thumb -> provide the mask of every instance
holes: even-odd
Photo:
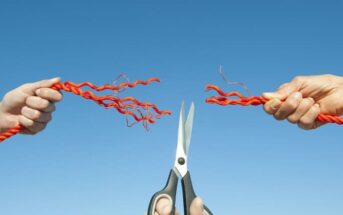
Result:
[[[35,89],[43,88],[47,88],[50,87],[55,84],[59,82],[60,82],[61,79],[58,77],[57,77],[50,79],[46,80],[42,80],[34,83],[32,84]]]
[[[21,88],[24,92],[31,94],[34,94],[35,91],[40,88],[48,88],[61,81],[59,77],[56,77],[51,79],[45,80],[43,80],[36,82],[28,84],[22,85]]]
[[[167,215],[171,213],[172,209],[172,206],[170,200],[166,198],[163,198],[159,199],[156,205],[156,210],[157,214],[163,215]]]
[[[202,215],[203,213],[204,208],[202,199],[201,199],[198,197],[196,197],[193,201],[191,205],[190,212],[191,210],[191,215]]]
[[[273,92],[266,92],[262,94],[263,97],[268,99],[270,100],[275,98],[280,100],[284,100],[291,94],[297,91],[298,90],[298,86],[294,83],[290,82],[292,83],[286,83],[280,86],[277,91]]]

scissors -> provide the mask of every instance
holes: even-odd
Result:
[[[183,194],[184,215],[190,215],[190,209],[192,201],[196,198],[192,183],[190,174],[187,167],[188,155],[191,136],[193,124],[194,112],[194,103],[192,103],[186,120],[185,117],[184,102],[182,102],[180,114],[179,124],[178,131],[178,140],[177,144],[176,157],[175,161],[174,166],[170,172],[167,182],[166,186],[160,191],[155,193],[151,199],[150,202],[147,215],[154,215],[156,207],[157,201],[163,198],[167,198],[172,204],[172,208],[171,215],[175,215],[175,205],[177,186],[179,177],[181,178]],[[213,215],[211,211],[204,205],[204,215]]]

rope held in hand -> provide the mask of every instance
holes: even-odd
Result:
[[[145,127],[150,123],[150,124],[154,123],[156,119],[159,119],[161,115],[170,115],[172,112],[165,110],[159,110],[155,104],[148,102],[141,102],[134,98],[130,96],[122,98],[119,97],[114,94],[100,95],[95,95],[92,91],[88,90],[82,90],[81,88],[87,87],[95,91],[99,92],[103,91],[108,90],[112,91],[116,93],[125,88],[132,88],[138,85],[147,85],[153,82],[160,82],[160,79],[156,78],[151,78],[146,81],[137,80],[137,81],[131,83],[127,82],[124,82],[116,86],[107,84],[101,86],[97,86],[89,82],[84,82],[77,84],[69,81],[56,83],[51,88],[56,90],[61,91],[69,92],[88,100],[92,100],[101,106],[107,109],[112,108],[116,109],[120,113],[127,116],[131,116],[135,121],[135,123],[142,122]],[[25,128],[21,125],[17,125],[17,126],[1,134],[0,135],[0,142],[1,142],[15,135]]]
[[[240,105],[244,106],[253,105],[253,106],[262,105],[269,101],[269,100],[261,96],[257,96],[245,97],[241,94],[237,92],[225,92],[215,85],[210,84],[206,86],[206,91],[211,91],[211,90],[215,91],[220,95],[216,96],[213,96],[206,99],[206,103],[213,104],[217,104],[222,106],[233,105]],[[334,123],[341,125],[343,124],[343,118],[336,116],[322,114],[318,114],[317,120],[321,122]]]

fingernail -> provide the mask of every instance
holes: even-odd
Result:
[[[266,92],[262,94],[262,96],[268,99],[271,99],[275,97],[275,93],[270,92]]]
[[[278,99],[274,99],[270,101],[272,102],[270,104],[272,109],[275,110],[279,108],[280,107],[281,101]]]
[[[39,94],[41,90],[42,89],[37,89],[35,92],[35,94]]]
[[[193,204],[197,207],[199,207],[203,205],[203,203],[202,199],[201,199],[198,197],[193,200]]]
[[[48,81],[56,82],[60,81],[61,78],[59,77],[55,77],[53,78],[52,78]]]

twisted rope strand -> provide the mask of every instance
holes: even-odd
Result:
[[[218,86],[210,84],[206,86],[206,91],[210,91],[212,90],[217,92],[220,96],[213,96],[206,99],[206,103],[213,104],[217,104],[223,106],[232,105],[236,105],[247,106],[251,105],[255,106],[262,105],[269,101],[269,100],[261,96],[257,96],[245,97],[241,94],[238,92],[225,92],[218,87]],[[323,122],[331,123],[335,123],[339,125],[343,125],[343,118],[338,117],[340,116],[335,116],[323,114],[319,114],[317,118],[318,121]]]
[[[106,84],[101,86],[97,86],[89,82],[83,82],[78,84],[68,81],[64,82],[64,85],[68,87],[81,88],[86,86],[98,92],[106,90],[118,91],[123,88],[130,87],[128,88],[133,88],[138,85],[144,85],[144,86],[149,84],[152,82],[160,82],[160,79],[158,78],[149,78],[147,81],[137,80],[131,83],[127,82],[124,82],[116,86],[110,85],[111,84]]]
[[[163,115],[169,115],[172,113],[167,110],[159,110],[156,105],[150,102],[140,102],[135,98],[130,96],[128,97],[120,98],[114,95],[107,95],[97,96],[92,92],[88,90],[82,90],[83,87],[88,87],[97,92],[108,90],[119,92],[120,89],[128,87],[132,88],[138,85],[147,85],[153,82],[160,82],[160,79],[156,78],[151,78],[146,81],[138,80],[131,83],[124,82],[116,86],[111,85],[107,84],[101,86],[97,86],[89,82],[84,82],[77,84],[73,82],[67,81],[63,83],[61,82],[54,84],[51,88],[59,91],[63,91],[72,93],[85,99],[94,101],[99,105],[107,109],[112,108],[116,109],[118,112],[127,116],[131,116],[135,121],[134,124],[139,122],[143,122],[143,125],[146,129],[148,125],[154,123],[156,119],[158,119]],[[1,142],[15,135],[25,128],[21,125],[17,125],[17,126],[1,134],[0,135],[0,142]],[[149,110],[150,109],[154,110],[154,114]]]
[[[5,132],[0,135],[0,142],[1,142],[15,135],[20,132],[23,128],[23,126],[21,125],[17,125],[17,126]]]

